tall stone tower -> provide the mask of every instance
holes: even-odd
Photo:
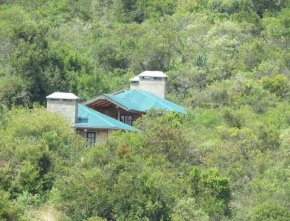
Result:
[[[162,72],[160,71],[146,71],[144,72],[143,72],[137,76],[131,79],[130,80],[130,89],[137,89],[152,93],[161,97],[164,98],[166,97],[167,85],[167,78],[169,77]]]
[[[78,102],[79,98],[75,95],[72,93],[56,92],[52,94],[51,94],[46,97],[47,99],[47,110],[51,112],[54,112],[59,113],[63,115],[73,123],[71,124],[75,124],[77,120],[78,116]]]

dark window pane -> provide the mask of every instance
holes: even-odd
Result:
[[[87,132],[87,138],[89,142],[89,146],[91,147],[92,146],[95,144],[96,137],[96,133],[94,132]]]
[[[127,119],[127,116],[123,115],[121,115],[120,120],[121,122],[126,123]]]
[[[132,116],[128,116],[128,124],[132,126],[133,118]]]

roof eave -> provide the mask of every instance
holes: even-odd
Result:
[[[126,129],[115,127],[100,127],[84,126],[74,126],[76,125],[72,126],[76,129],[96,129],[111,130],[124,130],[129,131],[133,131],[135,130]]]
[[[128,109],[129,112],[140,114],[144,114],[148,111],[140,111],[132,109]]]
[[[103,94],[95,98],[88,101],[82,103],[83,105],[87,105],[86,106],[91,104],[99,100],[104,99],[108,100],[109,101],[117,106],[118,106],[127,111],[131,111],[131,109],[129,109],[126,107],[115,101],[111,99],[107,96],[105,95],[107,94]]]
[[[86,106],[95,102],[105,97],[104,96],[103,94],[101,95],[100,95],[96,97],[86,101],[85,101],[80,104],[86,105]]]
[[[104,94],[100,94],[102,95],[99,95],[93,98],[86,101],[82,102],[83,105],[88,105],[96,101],[97,101],[102,98]],[[113,95],[120,94],[118,93],[124,92],[130,89],[126,88],[121,88],[123,89],[119,89],[112,92],[110,93]]]

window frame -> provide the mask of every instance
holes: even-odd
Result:
[[[120,120],[118,121],[122,121],[121,122],[129,125],[132,126],[133,120],[133,115],[127,115],[121,114],[120,116]]]
[[[86,133],[86,137],[89,143],[89,147],[91,147],[95,145],[96,141],[96,132],[93,132],[91,131]],[[88,136],[90,135],[94,135],[92,137]],[[93,138],[93,142],[92,140]]]
[[[127,119],[128,123],[127,124],[131,126],[132,126],[133,122],[133,115],[128,115]]]
[[[120,121],[124,123],[128,122],[127,121],[127,115],[120,115]],[[123,119],[122,120],[122,118],[123,118]]]

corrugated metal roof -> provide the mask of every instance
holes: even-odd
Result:
[[[73,93],[59,92],[55,92],[51,94],[46,97],[48,99],[67,99],[76,100],[80,98],[78,97],[74,94]]]
[[[99,95],[91,99],[87,100],[83,102],[82,103],[82,104],[87,105],[88,105],[95,102],[96,101],[100,99],[103,95],[102,93],[101,95]],[[122,89],[116,90],[111,93],[113,95],[115,95],[123,92],[129,90],[128,88],[124,88]]]
[[[117,95],[104,94],[104,96],[115,102],[121,106],[122,106],[127,109],[129,110],[133,110],[141,112],[144,112],[144,110],[142,109],[137,105],[127,100],[126,98],[121,97],[117,96],[124,93],[121,93]]]
[[[163,109],[166,111],[170,111],[174,110],[184,114],[186,113],[185,109],[183,107],[176,104],[166,99],[160,97],[151,93],[135,89],[136,90],[129,90],[119,94],[115,95],[110,95],[106,94],[105,96],[114,101],[120,104],[120,106],[123,106],[130,110],[134,110],[142,112],[145,112],[152,108],[157,109]]]
[[[94,110],[88,107],[81,104],[78,104],[78,119],[75,125],[73,126],[76,128],[89,128],[110,129],[117,129],[133,131],[136,130],[136,129],[127,124],[121,122],[108,116]]]

